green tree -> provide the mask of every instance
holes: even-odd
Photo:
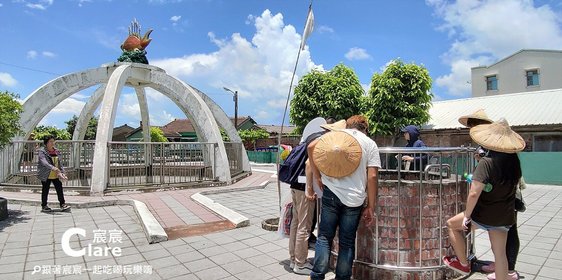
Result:
[[[371,134],[384,135],[398,134],[399,128],[408,125],[421,125],[429,121],[430,116],[429,111],[433,95],[430,91],[432,80],[427,69],[423,66],[417,65],[413,63],[405,64],[399,60],[395,60],[388,65],[383,73],[375,73],[372,78],[371,85],[366,103],[366,113],[369,120]]]
[[[338,120],[347,118],[356,114],[360,114],[363,108],[363,101],[364,91],[355,72],[350,68],[342,64],[338,64],[331,70],[327,72],[322,72],[317,70],[313,70],[302,78],[295,89],[293,99],[291,100],[290,117],[291,123],[297,126],[296,132],[300,134],[309,121],[317,117],[333,117]]]
[[[230,138],[226,132],[224,128],[220,128],[220,131],[222,139],[225,142],[229,142],[230,140]]]
[[[22,105],[17,101],[18,96],[14,94],[7,91],[0,91],[0,149],[6,144],[10,142],[11,138],[22,133],[20,123],[19,124],[20,115],[23,111]]]
[[[158,127],[155,127],[151,126],[150,128],[151,142],[168,142],[168,140],[164,135],[163,131]]]
[[[43,140],[44,137],[49,135],[53,136],[58,140],[70,140],[71,136],[66,129],[59,129],[53,126],[45,126],[41,125],[36,127],[33,131],[33,139],[36,140]]]
[[[97,131],[98,119],[98,118],[94,116],[89,121],[84,140],[95,140]],[[77,115],[73,115],[73,117],[69,120],[64,123],[67,125],[66,131],[67,130],[70,135],[73,135],[78,119]]]
[[[266,131],[262,129],[250,129],[248,130],[241,130],[238,132],[243,142],[248,142],[252,144],[255,151],[255,148],[256,140],[261,139],[268,138],[270,134]]]

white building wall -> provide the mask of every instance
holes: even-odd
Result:
[[[548,50],[522,50],[492,65],[475,67],[471,69],[472,96],[477,97],[503,94],[545,90],[562,88],[562,51]],[[527,86],[526,70],[539,69],[539,86]],[[496,75],[498,80],[498,90],[487,90],[486,77]]]

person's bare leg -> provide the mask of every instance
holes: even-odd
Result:
[[[463,216],[464,218],[464,212],[462,212],[447,220],[447,226],[449,233],[449,240],[458,259],[464,266],[468,264],[466,253],[466,249],[465,236],[463,232],[464,230],[462,226]]]
[[[489,233],[489,237],[495,261],[495,272],[496,280],[503,280],[507,279],[508,270],[508,266],[506,253],[507,231],[497,230],[491,230],[487,233]]]

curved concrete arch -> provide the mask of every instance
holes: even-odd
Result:
[[[216,159],[215,166],[216,170],[215,174],[219,176],[219,180],[230,182],[231,176],[225,147],[221,137],[219,128],[210,110],[200,95],[195,92],[191,87],[173,77],[168,75],[164,72],[153,71],[150,80],[151,84],[149,86],[155,89],[165,95],[179,105],[180,108],[190,119],[198,135],[202,138],[203,142],[218,143],[214,153]]]
[[[93,116],[95,111],[99,106],[101,102],[106,88],[106,84],[103,84],[94,92],[90,98],[86,103],[81,111],[75,126],[75,129],[73,133],[72,140],[84,140],[88,125],[90,120]]]
[[[135,87],[135,90],[137,97],[141,114],[143,137],[144,142],[151,142],[150,120],[145,90],[144,87]],[[145,159],[145,166],[150,167],[153,162],[152,156],[146,156]],[[152,146],[146,144],[145,149],[145,154],[152,155]],[[151,177],[150,178],[151,181]]]
[[[231,177],[228,159],[217,121],[221,124],[234,142],[242,142],[230,120],[218,105],[204,94],[181,81],[167,74],[160,68],[148,65],[132,63],[110,63],[97,68],[65,75],[48,82],[36,90],[25,99],[23,106],[24,111],[21,116],[20,123],[24,132],[24,137],[19,137],[14,139],[28,138],[33,129],[50,111],[67,98],[77,92],[98,84],[104,84],[97,89],[82,110],[73,135],[73,140],[82,140],[86,132],[88,122],[102,101],[101,110],[95,145],[92,173],[91,189],[92,193],[102,193],[107,186],[109,176],[107,163],[108,149],[107,143],[111,141],[117,106],[120,94],[125,85],[135,88],[141,111],[142,122],[149,126],[148,108],[144,88],[149,87],[154,88],[172,100],[192,121],[193,126],[203,142],[216,143],[212,159],[215,176],[222,181],[231,182]],[[244,152],[244,170],[250,171],[246,155]],[[150,137],[150,131],[146,130],[145,137]],[[7,174],[4,170],[0,170],[3,177]]]
[[[99,87],[95,91],[90,98],[83,107],[79,116],[76,123],[72,138],[73,141],[84,140],[90,120],[101,102],[104,93],[106,88],[106,84],[104,84]],[[73,163],[72,163],[75,168],[80,168],[80,149],[81,145],[75,143],[73,149],[74,152]]]
[[[101,111],[97,129],[93,161],[92,171],[91,192],[95,194],[102,193],[106,189],[109,176],[107,161],[109,151],[107,143],[111,141],[113,130],[113,125],[115,118],[119,97],[123,87],[133,72],[130,65],[120,65],[114,70],[109,79],[107,84],[102,103]]]
[[[143,129],[146,128],[150,128],[150,121],[148,108],[145,90],[144,87],[135,87],[135,90],[137,97],[140,109],[143,128],[142,127],[143,133],[143,138],[144,142],[150,142],[151,140],[151,134],[150,129]]]
[[[239,143],[243,143],[235,127],[230,119],[221,107],[217,104],[209,97],[204,93],[196,88],[190,85],[188,85],[198,93],[203,99],[211,111],[218,124],[223,128],[224,128],[226,133],[229,137],[232,142]],[[251,171],[251,168],[247,154],[243,149],[242,156],[242,163],[243,171]]]
[[[20,117],[20,124],[24,133],[22,137],[18,137],[14,139],[28,139],[32,131],[45,116],[61,102],[75,93],[82,90],[98,84],[107,82],[108,76],[108,69],[104,67],[93,69],[68,74],[55,79],[48,82],[39,88],[27,97],[23,104],[23,112]]]

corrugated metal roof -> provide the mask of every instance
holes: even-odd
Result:
[[[442,101],[434,102],[430,112],[431,120],[422,128],[426,129],[451,129],[463,127],[458,121],[459,117],[470,114],[481,108],[485,110],[487,115],[494,121],[504,116],[511,126],[545,125],[554,124],[562,124],[562,89],[555,89],[553,90],[538,91],[472,98]]]

